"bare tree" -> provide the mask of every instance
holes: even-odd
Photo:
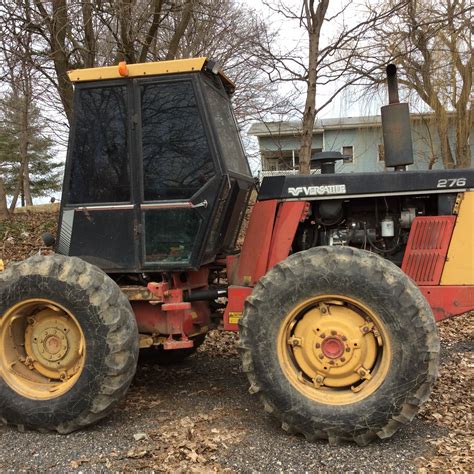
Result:
[[[434,138],[433,127],[433,122],[432,117],[428,114],[420,114],[421,130],[417,137],[416,131],[412,131],[413,136],[417,138],[423,143],[425,150],[428,150],[428,153],[424,152],[420,153],[419,159],[424,160],[427,164],[427,168],[431,170],[439,158]]]
[[[265,62],[265,49],[261,47],[274,40],[275,32],[270,32],[264,20],[252,9],[228,0],[201,0],[198,7],[194,10],[187,28],[176,53],[178,57],[192,57],[205,56],[216,61],[229,77],[236,83],[237,87],[232,99],[235,113],[241,126],[245,126],[250,119],[259,119],[267,113],[281,107],[283,98],[276,92],[277,86],[271,83],[263,70]],[[165,39],[164,44],[170,42],[173,33],[172,29],[168,31],[169,39]]]
[[[72,103],[72,85],[67,78],[67,72],[72,69],[115,63],[119,60],[125,60],[130,63],[149,59],[152,48],[160,34],[160,30],[171,17],[177,21],[176,28],[163,56],[152,59],[174,58],[181,39],[186,29],[197,0],[179,0],[175,2],[160,0],[130,0],[95,2],[88,0],[80,2],[68,2],[64,0],[2,0],[0,4],[0,13],[3,30],[11,32],[13,27],[29,32],[32,38],[32,45],[28,50],[27,56],[31,65],[41,73],[58,91],[67,119],[71,121]]]
[[[308,34],[308,40],[309,46],[308,50],[307,89],[306,97],[303,115],[302,132],[302,136],[299,155],[299,169],[302,174],[310,174],[310,164],[314,123],[316,115],[316,91],[318,75],[318,62],[320,51],[320,40],[321,30],[329,4],[329,0],[319,0],[315,6],[314,0],[304,0],[300,23],[304,26]]]
[[[381,83],[381,75],[375,73],[375,66],[394,61],[399,65],[399,83],[419,98],[433,111],[439,143],[439,154],[445,168],[461,168],[471,166],[471,156],[469,142],[469,136],[473,123],[473,101],[472,96],[474,60],[472,42],[472,3],[468,0],[448,0],[441,2],[433,0],[409,1],[382,25],[376,25],[366,38],[364,47],[354,57],[351,67],[355,75],[364,77],[366,87],[373,87]],[[386,11],[393,8],[394,0],[382,0],[375,5],[372,1],[367,7],[369,11]],[[449,133],[450,128],[455,130],[455,145]]]
[[[94,2],[87,0],[80,2],[24,0],[0,0],[0,26],[7,32],[15,28],[29,32],[32,36],[32,45],[25,57],[49,84],[53,84],[59,95],[65,114],[70,122],[72,106],[72,86],[67,77],[67,71],[72,69],[115,64],[122,59],[130,63],[198,56],[206,56],[216,60],[237,83],[239,87],[233,99],[239,117],[244,118],[270,107],[274,100],[275,88],[268,87],[268,80],[261,70],[260,45],[272,39],[266,28],[265,23],[252,9],[246,8],[232,0],[130,0]],[[13,57],[16,51],[8,51]]]
[[[355,53],[360,46],[366,34],[378,25],[381,25],[399,9],[404,2],[396,2],[388,9],[381,12],[374,10],[347,20],[352,10],[357,9],[358,3],[354,0],[348,0],[332,11],[330,0],[304,0],[300,10],[295,10],[293,6],[286,4],[284,0],[279,0],[278,3],[268,2],[267,6],[285,19],[297,23],[305,35],[306,45],[298,45],[292,49],[276,52],[270,43],[266,46],[267,72],[273,82],[303,83],[305,102],[302,111],[302,124],[299,157],[299,171],[303,174],[309,174],[314,123],[318,113],[326,107],[346,88],[358,81],[359,76],[350,75],[349,65]],[[318,87],[329,84],[333,85],[332,92],[324,100],[320,101],[317,94]],[[334,33],[323,40],[322,34],[328,25],[332,26]]]

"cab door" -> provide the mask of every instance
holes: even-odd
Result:
[[[129,83],[125,80],[118,81],[100,81],[76,85],[74,100],[74,120],[70,135],[61,208],[61,214],[56,251],[64,255],[77,256],[109,272],[137,271],[138,263],[138,246],[136,242],[136,217],[132,183],[135,178],[135,170],[131,161],[131,130],[130,111],[132,107]]]
[[[219,172],[211,150],[209,135],[206,130],[198,89],[194,78],[190,75],[171,78],[139,79],[135,81],[138,110],[137,138],[141,175],[141,193],[140,206],[142,233],[141,259],[144,268],[161,270],[199,267],[206,233],[220,184]]]

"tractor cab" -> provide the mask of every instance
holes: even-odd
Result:
[[[203,58],[118,66],[71,71],[69,76],[74,85],[74,113],[69,142],[56,250],[61,254],[79,257],[109,272],[149,272],[186,269],[196,269],[222,255],[232,252],[253,181],[240,139],[230,100],[235,86],[213,63]]]

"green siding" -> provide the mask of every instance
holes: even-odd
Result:
[[[326,151],[342,151],[343,146],[353,146],[354,163],[337,163],[336,172],[360,172],[381,171],[385,169],[385,163],[378,160],[379,147],[383,142],[381,124],[372,127],[333,129],[326,130],[322,133],[315,134],[313,138],[313,148],[321,148]],[[435,128],[432,124],[428,127],[426,123],[421,120],[412,121],[412,138],[415,163],[408,169],[428,169],[430,158],[434,152],[439,154],[439,142]],[[275,135],[271,136],[258,137],[261,152],[270,151],[298,151],[300,146],[299,136],[282,136]],[[442,169],[443,165],[440,158],[432,166],[436,169]],[[455,145],[455,135],[454,130],[450,130],[450,142]],[[474,164],[474,148],[471,144],[471,159]]]
[[[275,136],[270,137],[259,137],[259,143],[261,151],[299,150],[300,146],[300,136],[285,136],[281,137]],[[313,136],[313,140],[312,145],[313,148],[323,148],[323,138],[322,134],[318,134]]]

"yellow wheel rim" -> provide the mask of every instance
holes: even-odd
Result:
[[[323,295],[311,298],[299,304],[285,317],[278,334],[278,358],[284,374],[295,388],[309,398],[320,403],[336,405],[343,405],[357,402],[367,397],[377,390],[386,378],[391,363],[392,353],[388,334],[379,316],[361,302],[340,295]]]
[[[79,323],[73,315],[61,305],[46,299],[31,299],[20,302],[8,309],[0,319],[0,377],[15,391],[26,398],[44,400],[56,398],[67,392],[77,381],[83,369],[85,360],[85,339]]]

